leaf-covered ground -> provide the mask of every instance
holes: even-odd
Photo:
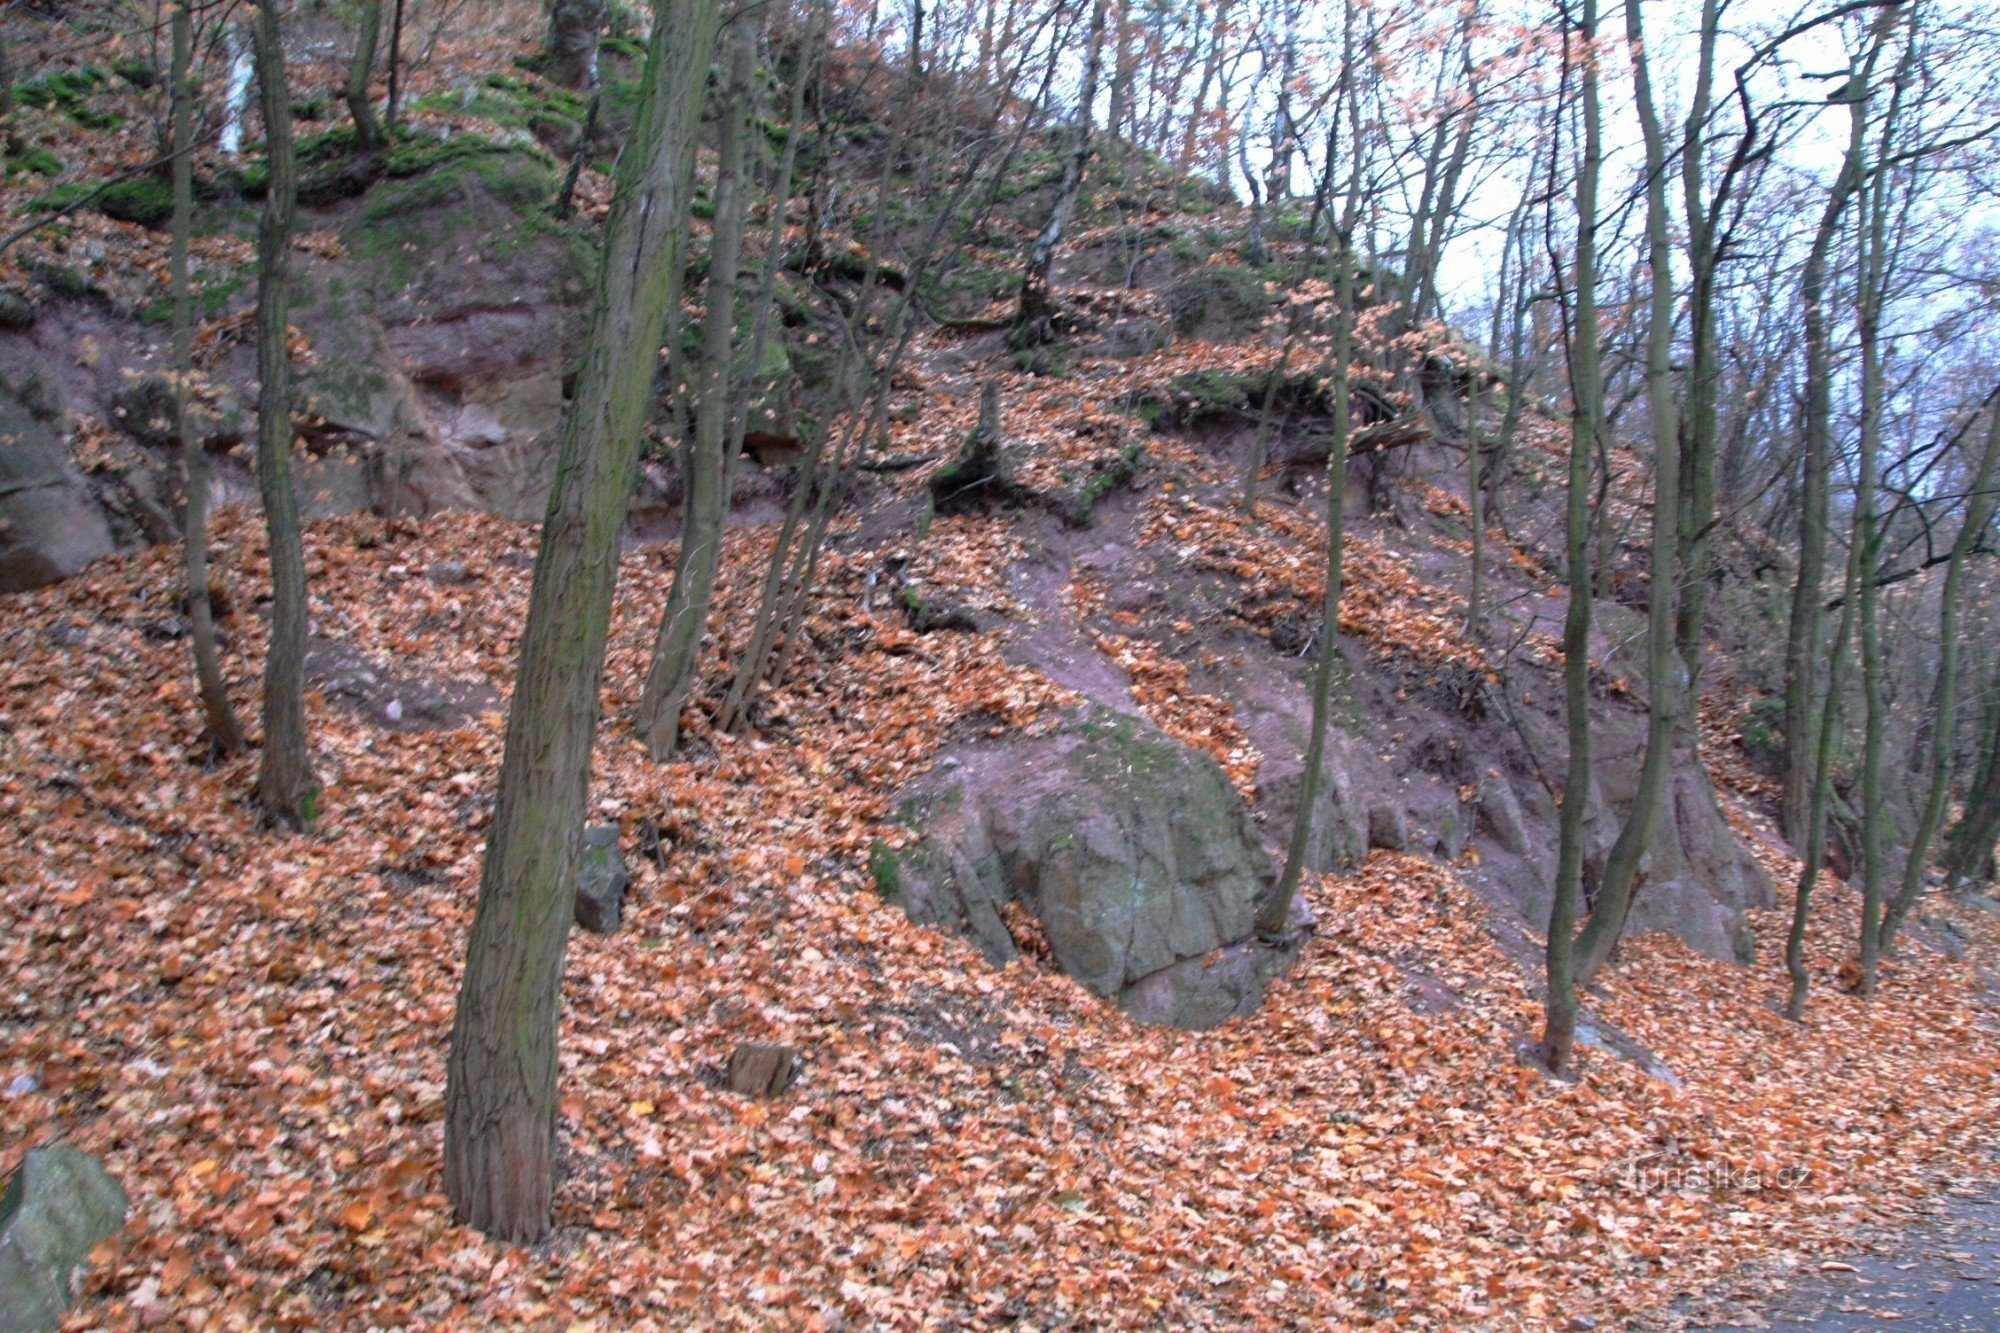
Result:
[[[883,1326],[1022,1320],[1027,1326],[1550,1325],[1652,1312],[1746,1260],[1820,1253],[1868,1218],[1989,1166],[2000,1044],[1979,963],[1996,945],[1992,918],[1964,912],[1969,961],[1911,943],[1871,1004],[1837,990],[1855,906],[1830,880],[1811,943],[1818,985],[1806,1027],[1779,1017],[1781,919],[1756,920],[1761,956],[1747,972],[1654,937],[1632,942],[1592,1008],[1665,1058],[1682,1088],[1591,1050],[1574,1085],[1549,1081],[1516,1057],[1539,1011],[1450,868],[1379,852],[1358,876],[1308,885],[1322,930],[1256,1016],[1201,1034],[1140,1028],[1063,978],[1021,962],[995,973],[965,944],[910,925],[872,892],[863,866],[889,794],[950,736],[1033,725],[1064,697],[979,634],[914,635],[863,575],[874,555],[833,560],[797,683],[766,702],[762,732],[740,740],[696,734],[687,761],[654,767],[623,729],[672,555],[658,547],[625,558],[593,799],[635,847],[650,825],[663,855],[641,864],[624,933],[573,938],[565,988],[557,1234],[534,1251],[497,1246],[452,1225],[438,1184],[444,1050],[501,745],[494,712],[436,731],[386,724],[383,699],[315,698],[309,711],[329,793],[317,837],[260,833],[246,799],[255,759],[205,766],[175,613],[175,552],[151,549],[7,605],[0,655],[0,1171],[58,1135],[104,1155],[135,1200],[129,1232],[98,1251],[79,1325],[225,1327],[522,1324],[536,1327]],[[533,528],[451,513],[420,524],[354,517],[317,524],[307,537],[317,633],[405,677],[506,687],[528,583]],[[263,565],[255,516],[222,515],[217,566],[235,598],[226,659],[240,707],[254,712]],[[923,547],[924,569],[964,587],[1005,567],[1015,541],[998,516],[943,520]],[[786,1040],[805,1052],[804,1076],[783,1101],[750,1103],[719,1086],[719,1067],[743,1040]],[[733,530],[717,625],[741,625],[770,528]],[[442,561],[464,563],[463,586],[426,577]],[[1631,1164],[1675,1173],[1632,1189]]]

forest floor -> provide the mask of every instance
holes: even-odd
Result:
[[[981,634],[914,635],[865,584],[882,551],[836,552],[794,682],[768,699],[763,732],[738,739],[697,732],[683,761],[654,766],[624,730],[673,547],[628,551],[615,616],[594,793],[598,815],[663,853],[640,863],[625,930],[573,940],[565,989],[557,1235],[531,1251],[498,1246],[451,1224],[437,1161],[444,1049],[501,747],[500,714],[528,589],[534,526],[450,513],[420,523],[353,516],[314,524],[306,538],[317,631],[344,666],[309,711],[328,796],[316,836],[260,832],[248,802],[255,757],[206,763],[175,618],[176,552],[156,547],[11,602],[0,635],[0,825],[0,1170],[58,1136],[103,1155],[135,1200],[128,1231],[96,1253],[81,1323],[215,1327],[488,1323],[577,1328],[1024,1322],[1027,1326],[1473,1325],[1534,1328],[1628,1322],[1779,1256],[1815,1266],[1991,1170],[2000,1053],[1990,959],[2000,958],[2000,917],[1967,903],[1901,950],[1872,1003],[1833,984],[1855,922],[1854,896],[1829,879],[1809,943],[1817,986],[1806,1026],[1779,1017],[1781,914],[1756,915],[1759,956],[1747,971],[1654,936],[1632,941],[1589,1007],[1664,1059],[1679,1087],[1591,1050],[1575,1083],[1553,1082],[1519,1059],[1540,1007],[1451,866],[1378,852],[1357,875],[1308,885],[1322,930],[1257,1014],[1204,1033],[1149,1029],[1030,961],[991,971],[967,944],[912,925],[870,889],[864,866],[892,793],[952,736],[1034,726],[1066,697]],[[1001,516],[940,520],[917,559],[933,582],[962,588],[1003,579],[1017,542]],[[720,1067],[743,1040],[784,1040],[805,1053],[802,1080],[782,1102],[747,1102],[723,1088]],[[217,522],[218,570],[245,603],[265,579],[259,523],[231,510]],[[715,624],[741,625],[771,528],[732,529]],[[255,606],[237,603],[223,622],[238,707],[252,708],[263,629]],[[458,702],[426,719],[353,682],[356,660]],[[1783,851],[1754,837],[1783,885]]]

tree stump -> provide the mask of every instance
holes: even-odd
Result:
[[[733,1052],[728,1063],[727,1082],[731,1090],[748,1097],[766,1099],[778,1097],[788,1090],[795,1078],[799,1059],[797,1051],[790,1046],[760,1043],[745,1043]]]

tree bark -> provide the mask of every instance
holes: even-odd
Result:
[[[745,166],[755,64],[756,28],[752,19],[740,15],[732,24],[726,88],[722,94],[715,218],[712,229],[694,435],[686,452],[680,542],[676,565],[635,718],[636,731],[654,759],[664,761],[678,744],[680,712],[693,681],[714,588],[728,506],[731,441],[735,439],[731,366],[735,325],[735,290],[747,210]],[[778,199],[773,205],[781,219],[785,203]],[[782,227],[773,244],[782,244]]]
[[[1676,600],[1680,535],[1680,422],[1673,384],[1674,299],[1670,223],[1666,200],[1666,143],[1654,101],[1639,4],[1626,5],[1626,33],[1634,77],[1634,100],[1641,123],[1646,169],[1645,194],[1650,294],[1645,375],[1649,421],[1654,444],[1654,496],[1649,561],[1648,618],[1648,724],[1646,744],[1634,802],[1607,857],[1596,905],[1577,943],[1576,982],[1586,986],[1602,967],[1622,935],[1643,860],[1665,796],[1681,698],[1680,659],[1675,650]]]
[[[257,311],[259,388],[257,470],[268,535],[272,599],[262,712],[263,742],[258,792],[266,818],[281,826],[309,830],[316,820],[321,788],[311,769],[304,706],[303,670],[309,615],[298,506],[291,476],[292,434],[288,345],[289,251],[296,210],[296,175],[289,96],[279,20],[275,1],[260,4],[251,24],[269,167],[269,183],[259,235],[259,291]]]
[[[1333,416],[1326,467],[1326,572],[1319,651],[1312,682],[1312,712],[1292,831],[1280,880],[1260,908],[1256,923],[1259,935],[1269,941],[1283,936],[1304,871],[1314,832],[1316,806],[1333,703],[1332,694],[1339,663],[1339,609],[1342,586],[1346,470],[1351,417],[1351,373],[1355,266],[1351,240],[1361,207],[1363,151],[1358,138],[1358,116],[1349,146],[1352,160],[1340,219],[1334,224],[1333,253],[1335,301],[1333,331]],[[1332,115],[1340,117],[1341,103],[1356,96],[1351,73],[1344,71]],[[1342,70],[1351,72],[1353,4],[1346,6],[1346,56]],[[1326,181],[1332,181],[1335,157],[1330,137]]]
[[[551,10],[547,39],[547,78],[563,87],[586,92],[596,90],[599,84],[599,37],[605,16],[606,0],[556,0]]]
[[[1577,235],[1569,366],[1572,418],[1565,526],[1569,602],[1563,634],[1565,702],[1569,757],[1560,807],[1558,863],[1547,934],[1545,1024],[1540,1053],[1551,1073],[1565,1073],[1569,1067],[1578,1013],[1575,972],[1575,924],[1580,911],[1584,826],[1592,774],[1589,659],[1593,588],[1589,556],[1591,474],[1603,431],[1602,386],[1596,306],[1597,199],[1602,156],[1598,63],[1594,56],[1598,21],[1597,0],[1582,0],[1582,17],[1576,36],[1584,53],[1580,74],[1585,143],[1576,188]]]
[[[197,439],[189,421],[188,400],[193,373],[189,254],[192,206],[192,114],[200,89],[193,58],[192,20],[186,3],[175,3],[170,16],[172,52],[170,73],[173,211],[170,238],[169,275],[174,361],[175,432],[182,459],[186,497],[184,521],[184,570],[191,652],[208,735],[217,754],[229,755],[245,745],[242,729],[229,699],[219,663],[209,590],[207,522],[210,493],[209,462],[205,446]]]
[[[571,918],[620,533],[686,223],[694,148],[717,23],[716,0],[658,0],[637,122],[620,164],[594,303],[539,547],[499,783],[448,1057],[444,1154],[446,1190],[459,1220],[497,1239],[528,1243],[548,1233],[550,1217],[558,1067],[556,1045],[563,962]]]
[[[1086,39],[1082,77],[1072,134],[1072,143],[1049,215],[1030,249],[1010,343],[1018,349],[1042,345],[1055,337],[1051,275],[1055,255],[1078,199],[1092,149],[1093,108],[1099,80],[1108,0],[1096,0]]]
[[[1868,74],[1874,59],[1872,51],[1865,69],[1850,79],[1843,96],[1850,109],[1849,139],[1842,167],[1822,209],[1801,278],[1801,310],[1804,329],[1804,414],[1799,559],[1785,642],[1782,693],[1783,740],[1780,824],[1793,846],[1802,846],[1807,834],[1807,807],[1812,785],[1820,629],[1823,612],[1823,583],[1831,485],[1833,355],[1825,293],[1830,258],[1846,208],[1860,180]]]
[[[386,142],[371,103],[369,93],[381,20],[381,0],[363,0],[360,10],[356,45],[349,71],[345,94],[354,124],[356,149],[364,153],[378,151]]]
[[[1933,693],[1936,715],[1932,723],[1927,795],[1913,834],[1899,890],[1886,908],[1880,929],[1880,949],[1890,952],[1901,924],[1921,896],[1925,875],[1929,868],[1931,845],[1943,818],[1950,793],[1953,753],[1956,736],[1960,607],[1966,560],[1993,518],[1995,477],[2000,477],[2000,403],[1991,409],[1988,433],[1969,496],[1966,513],[1949,558],[1940,598],[1939,656]]]
[[[1960,820],[1951,833],[1944,868],[1944,888],[1950,892],[1966,882],[1982,879],[2000,839],[2000,662],[1996,662],[1995,678],[1990,687],[1988,707],[1982,730],[1981,758]]]
[[[1786,962],[1791,988],[1786,1008],[1787,1018],[1801,1023],[1811,980],[1803,952],[1812,896],[1824,863],[1826,846],[1826,810],[1831,795],[1833,758],[1838,749],[1846,663],[1853,625],[1855,584],[1862,575],[1862,547],[1858,540],[1851,544],[1845,581],[1843,607],[1829,659],[1826,689],[1819,703],[1812,777],[1805,817],[1802,864],[1794,895],[1794,909],[1787,939]]]

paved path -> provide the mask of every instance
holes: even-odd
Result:
[[[1706,1328],[1750,1327],[1814,1333],[1858,1333],[1863,1330],[2000,1330],[2000,1191],[1986,1185],[1943,1197],[1930,1217],[1903,1235],[1837,1261],[1832,1268],[1809,1269],[1767,1295],[1752,1297],[1742,1292],[1723,1309],[1704,1311]]]

